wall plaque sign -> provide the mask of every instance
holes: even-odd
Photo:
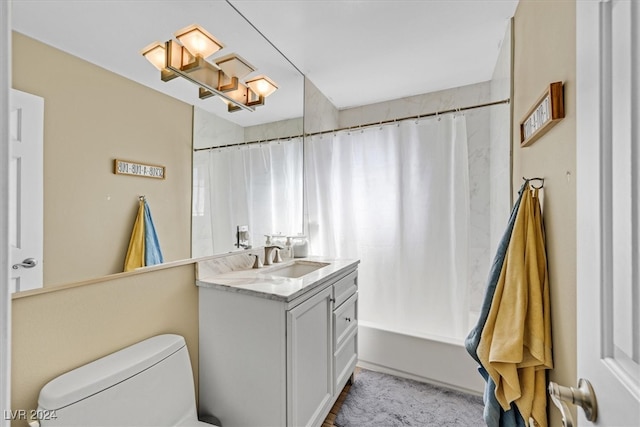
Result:
[[[114,173],[119,174],[139,176],[160,179],[165,179],[165,167],[163,166],[139,163],[116,159],[114,161]]]
[[[543,94],[539,98],[520,123],[521,147],[529,146],[552,128],[560,120],[565,117],[563,97],[563,86],[562,82],[555,82],[550,84]]]

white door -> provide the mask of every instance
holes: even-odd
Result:
[[[579,426],[640,426],[640,226],[640,184],[638,168],[640,164],[640,109],[640,2],[633,0],[591,1],[577,0],[577,246],[578,376],[591,382],[597,401],[597,417],[593,422],[587,420],[583,411],[578,409]]]
[[[15,90],[11,90],[10,125],[10,168],[9,233],[11,272],[10,288],[12,293],[42,287],[43,281],[42,259],[43,255],[43,134],[44,102],[43,98]]]

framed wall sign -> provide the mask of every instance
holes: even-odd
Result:
[[[165,179],[166,173],[165,167],[163,166],[147,164],[132,162],[118,159],[114,159],[114,173],[119,174],[139,176],[160,179]]]
[[[530,145],[551,129],[556,123],[565,117],[563,95],[563,86],[562,82],[553,82],[549,86],[530,109],[520,123],[521,147],[525,147]]]

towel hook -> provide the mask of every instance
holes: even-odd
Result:
[[[144,195],[140,195],[139,197],[139,201],[144,201],[146,200],[146,196]]]
[[[539,181],[540,183],[540,185],[539,186],[531,185],[534,189],[540,189],[544,187],[544,178],[537,177],[531,178],[529,178],[523,177],[523,180],[528,181]]]

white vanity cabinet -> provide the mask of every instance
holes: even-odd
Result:
[[[317,425],[317,420],[322,417],[321,423],[332,404],[333,389],[332,366],[333,361],[332,330],[331,320],[332,312],[332,288],[328,287],[299,305],[287,312],[287,376],[288,380],[287,389],[287,426],[298,426]]]
[[[224,427],[243,426],[320,426],[354,370],[357,359],[357,272],[355,263],[343,269],[334,271],[326,277],[318,274],[318,280],[305,286],[291,298],[266,292],[246,292],[237,287],[199,282],[199,412],[216,415]],[[280,286],[274,281],[273,287]]]

